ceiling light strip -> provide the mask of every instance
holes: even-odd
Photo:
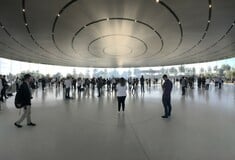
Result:
[[[50,53],[48,54],[53,55],[53,59],[59,61],[57,62],[62,62],[66,61],[64,59],[64,56],[63,58],[61,57],[59,58],[57,57],[61,55],[58,55],[49,51],[40,45],[34,37],[31,31],[30,30],[27,20],[25,8],[26,8],[25,5],[25,0],[22,0],[22,12],[25,25],[25,27],[27,31],[30,36],[30,37],[32,40],[36,45],[38,47],[47,53]]]
[[[210,52],[205,55],[201,55],[200,54],[200,59],[210,59],[216,56],[217,55],[225,55],[221,53],[222,51],[228,48],[230,48],[234,46],[235,44],[235,42],[233,42],[229,44],[224,47],[212,52]],[[197,57],[192,57],[194,58],[190,57],[187,57],[182,60],[186,61],[184,60],[189,60],[196,59],[198,56],[199,58],[198,54]],[[232,57],[234,57],[234,52],[232,52],[230,51],[232,50],[228,51],[231,52],[231,56]],[[217,58],[214,59],[216,60],[219,58],[215,59]]]
[[[207,22],[206,29],[205,29],[201,39],[192,47],[185,51],[177,55],[170,58],[170,59],[174,59],[178,57],[180,55],[184,55],[188,53],[198,46],[199,46],[199,45],[205,38],[209,29],[211,23],[212,9],[212,0],[208,0],[209,8],[208,14],[208,18]]]
[[[175,56],[170,59],[173,59],[179,56],[179,55],[183,55],[191,51],[198,46],[199,46],[199,45],[205,38],[209,29],[211,22],[212,8],[212,0],[208,0],[209,8],[208,14],[208,18],[206,28],[204,31],[202,38],[192,47],[189,49],[181,53],[176,56]]]
[[[195,55],[192,56],[197,55],[203,53],[206,51],[207,51],[212,48],[214,47],[221,41],[225,38],[226,38],[226,36],[230,33],[234,26],[233,24],[232,24],[224,34],[225,35],[223,35],[214,43],[210,46],[203,50],[199,52],[193,54]],[[233,22],[234,24],[235,21]]]
[[[28,57],[34,58],[33,57],[28,55],[29,54],[25,54],[25,52],[21,52],[21,51],[14,48],[0,41],[0,45],[4,46],[4,49],[6,47],[7,48],[14,51],[14,54],[12,51],[13,55],[15,55],[21,58],[23,57],[24,59],[28,59]],[[16,59],[15,57],[14,59]],[[35,58],[34,60],[36,60]]]
[[[182,43],[183,39],[183,30],[181,22],[175,12],[165,3],[161,1],[158,2],[158,3],[165,7],[166,8],[167,8],[177,21],[180,29],[180,40],[177,46],[170,54],[174,52],[179,48]]]
[[[3,49],[0,48],[1,57],[4,58],[15,60],[19,61],[30,62],[34,61],[35,60],[31,58],[33,57],[27,56],[18,55],[10,51],[5,51],[7,50]]]
[[[60,49],[56,42],[55,37],[55,30],[57,22],[59,18],[59,16],[60,18],[65,9],[74,3],[78,1],[79,0],[72,0],[69,2],[64,6],[62,8],[59,12],[55,18],[54,23],[53,21],[52,31],[52,35],[51,33],[52,40],[54,44],[54,45],[57,49],[58,51],[65,55],[69,56],[71,56],[65,53],[65,52]]]
[[[1,27],[9,37],[11,39],[16,43],[22,47],[23,48],[31,52],[34,52],[35,53],[33,50],[27,47],[21,43],[10,34],[10,33],[2,23],[0,21],[0,25]],[[37,53],[35,56],[37,56],[39,58],[47,58]],[[32,56],[30,53],[29,56]],[[3,26],[5,27],[2,27]]]
[[[233,27],[232,28],[230,27],[234,25],[231,25],[224,35],[222,36],[217,41],[207,48],[199,52],[195,53],[192,55],[188,55],[183,58],[185,59],[179,58],[183,60],[192,59],[197,58],[200,54],[200,57],[203,57],[205,54],[205,52],[214,47],[228,35],[226,34],[229,30],[229,33]],[[212,53],[217,52],[215,51],[213,52],[207,53],[206,56],[210,56],[210,54],[214,54]],[[235,42],[234,42],[229,45],[225,47],[227,47],[233,45]],[[175,59],[173,61],[173,58],[170,62],[174,61]]]

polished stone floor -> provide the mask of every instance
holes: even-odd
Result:
[[[82,160],[235,160],[235,85],[231,84],[225,84],[221,90],[218,89],[213,86],[207,91],[203,89],[188,89],[186,94],[183,98],[178,85],[174,86],[172,94],[172,101],[173,111],[171,119],[162,119],[163,110],[161,100],[162,91],[159,85],[147,88],[144,94],[128,95],[126,101],[126,109],[125,113],[117,113],[117,102],[115,95],[104,92],[104,96],[98,98],[96,93],[88,92],[84,92],[80,94],[73,93],[73,99],[67,100],[63,98],[63,89],[48,88],[43,92],[39,89],[33,92],[32,111],[32,116],[33,122],[37,123],[37,127],[31,127],[27,126],[23,123],[23,129],[16,128],[13,124],[19,117],[19,111],[14,108],[13,101],[14,97],[9,98],[6,102],[1,104],[0,119],[0,160],[73,160],[77,159]]]

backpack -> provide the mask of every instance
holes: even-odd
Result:
[[[23,107],[22,102],[22,94],[21,90],[18,90],[16,94],[14,103],[16,108],[19,109],[21,109]]]

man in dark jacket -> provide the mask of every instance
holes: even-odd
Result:
[[[144,88],[144,84],[145,80],[143,74],[140,79],[141,91],[141,93],[144,93],[145,92]]]
[[[6,100],[8,98],[6,94],[6,89],[7,91],[8,85],[6,80],[6,76],[4,74],[2,78],[1,77],[2,87],[3,87],[1,91],[1,95],[0,99],[3,103],[4,100],[3,99],[4,96]]]
[[[24,109],[24,112],[20,119],[14,123],[15,126],[19,128],[23,127],[21,126],[23,125],[20,125],[22,121],[26,118],[27,120],[27,125],[30,126],[35,126],[36,124],[31,122],[31,102],[32,96],[31,94],[30,83],[32,80],[32,78],[30,74],[25,74],[23,80],[24,80],[22,84],[19,89],[19,91],[21,95],[21,102]]]
[[[171,96],[172,86],[172,82],[168,79],[167,75],[163,75],[164,82],[162,86],[163,90],[162,101],[164,108],[164,110],[165,114],[161,117],[164,118],[169,118],[167,117],[171,116]]]
[[[102,77],[99,77],[97,80],[97,85],[98,93],[98,97],[100,97],[102,92],[103,82]]]

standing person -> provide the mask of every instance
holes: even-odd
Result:
[[[126,92],[127,88],[126,81],[123,77],[121,78],[120,78],[119,82],[116,87],[117,92],[118,106],[118,111],[119,113],[122,105],[122,110],[124,113],[125,109],[125,100],[127,95]]]
[[[32,97],[31,92],[30,83],[32,80],[32,78],[30,74],[25,74],[23,79],[23,83],[21,85],[19,89],[19,92],[21,92],[21,100],[22,98],[21,102],[24,109],[24,112],[19,120],[14,123],[15,126],[19,128],[23,127],[21,126],[23,125],[20,125],[22,121],[26,118],[27,120],[27,125],[30,126],[34,126],[37,124],[33,123],[32,124],[31,117],[31,101]]]
[[[221,77],[218,79],[219,90],[220,88],[221,90],[221,88],[223,81]]]
[[[202,76],[201,81],[202,87],[205,88],[205,84],[206,80],[205,76]]]
[[[77,83],[78,92],[81,92],[82,84],[82,79],[79,77],[78,76]]]
[[[92,88],[93,92],[95,90],[96,80],[94,76],[91,80]]]
[[[167,118],[171,116],[171,112],[172,108],[171,105],[171,96],[172,86],[172,82],[168,79],[167,75],[163,75],[164,82],[162,86],[163,92],[162,98],[162,102],[164,107],[164,112],[165,114],[161,117],[163,118]]]
[[[141,91],[141,93],[144,93],[145,92],[144,87],[144,82],[145,80],[143,74],[140,79]]]
[[[1,101],[3,101],[3,97],[5,97],[5,100],[8,98],[6,94],[6,89],[7,91],[8,85],[6,80],[6,76],[4,74],[1,79],[2,83],[2,87],[3,87],[1,91],[1,99],[0,97]]]
[[[208,76],[206,79],[205,86],[205,90],[208,90],[209,88],[210,82],[210,78]]]
[[[112,87],[112,93],[115,92],[116,92],[116,87],[117,83],[115,78],[113,77],[111,81]]]
[[[19,77],[17,77],[15,82],[16,84],[16,91],[18,91],[20,86],[20,81]]]
[[[64,82],[65,88],[65,98],[68,99],[70,98],[70,88],[72,84],[72,82],[69,76],[68,76]]]
[[[2,84],[2,79],[1,81],[2,75],[0,75],[0,94],[1,92],[3,87]],[[3,98],[1,97],[0,96],[0,101],[2,101],[3,103]],[[0,111],[1,109],[1,102],[0,103]]]
[[[2,80],[2,75],[0,75],[0,101],[4,102],[3,101],[3,97],[1,95],[3,87]]]
[[[149,78],[148,82],[149,80],[149,87],[151,87],[151,78]]]
[[[103,82],[102,77],[99,77],[97,80],[97,85],[98,93],[98,97],[100,97],[102,93]]]
[[[181,82],[182,91],[182,95],[185,95],[186,88],[187,86],[187,82],[185,77],[183,75]]]
[[[57,76],[55,80],[56,88],[60,87],[59,86],[59,78]]]
[[[43,92],[44,90],[46,85],[46,81],[45,77],[42,77],[41,81],[42,87]]]
[[[77,82],[75,78],[72,78],[72,86],[75,91],[76,89],[76,82]]]
[[[201,76],[199,76],[197,81],[198,83],[198,88],[201,88],[201,85],[202,81]]]

